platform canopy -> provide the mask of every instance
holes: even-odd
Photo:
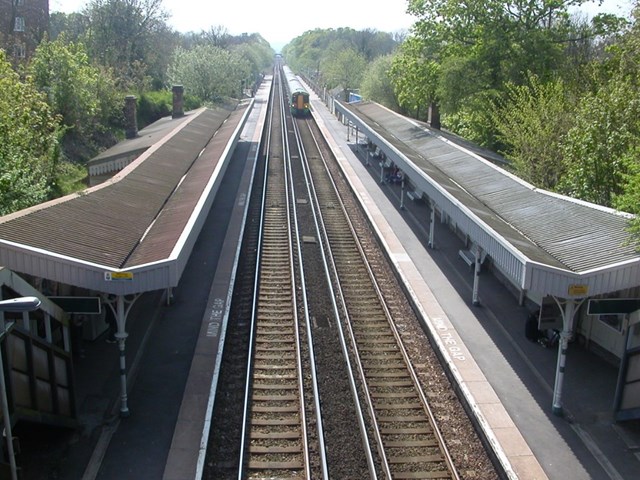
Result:
[[[178,283],[192,249],[218,189],[253,102],[249,101],[238,106],[235,110],[202,108],[175,119],[162,119],[160,128],[156,125],[149,127],[155,139],[135,160],[110,179],[94,187],[0,218],[0,264],[17,272],[106,294],[125,295],[175,287]],[[128,149],[140,149],[140,139],[124,140],[112,149],[120,155]],[[138,134],[145,137],[147,129],[142,129]],[[108,151],[100,157],[108,157]]]
[[[364,102],[345,104],[335,101],[336,110],[357,128],[403,171],[417,191],[425,194],[456,228],[465,233],[518,288],[542,296],[551,295],[562,298],[583,298],[640,287],[640,253],[634,249],[627,227],[631,215],[536,188],[483,157],[466,143],[440,130],[432,129],[425,124],[400,115],[376,103]]]

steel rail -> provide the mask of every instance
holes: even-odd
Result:
[[[246,378],[243,407],[242,432],[240,438],[241,442],[240,446],[238,472],[237,480],[243,480],[245,475],[244,461],[246,455],[245,451],[247,444],[246,439],[250,412],[251,390],[251,377],[253,361],[253,357],[252,353],[255,347],[255,329],[258,292],[263,236],[264,219],[265,215],[268,176],[269,156],[271,141],[272,124],[274,114],[273,110],[274,106],[275,89],[271,89],[267,125],[266,151],[265,170],[263,183],[257,246],[256,261],[252,305],[250,335],[248,347],[248,357],[246,369]]]
[[[285,182],[285,196],[287,204],[287,223],[289,226],[289,248],[291,261],[290,263],[292,283],[292,297],[294,304],[294,326],[296,340],[297,356],[298,386],[300,394],[300,413],[302,433],[303,451],[305,469],[307,473],[307,478],[310,478],[310,463],[308,437],[305,406],[303,370],[302,361],[302,355],[300,343],[300,333],[295,281],[296,275],[294,256],[294,245],[296,245],[298,254],[300,249],[297,227],[291,228],[296,222],[295,207],[295,197],[292,184],[291,161],[291,154],[289,146],[287,131],[287,111],[286,106],[288,103],[286,95],[281,95],[281,126]],[[303,306],[304,312],[308,311],[306,300]],[[299,262],[301,262],[301,255],[298,255]]]
[[[381,467],[386,478],[392,478],[386,457],[384,447],[376,421],[375,410],[372,403],[365,379],[365,375],[361,360],[357,352],[355,339],[351,330],[348,314],[349,310],[345,297],[341,278],[328,234],[325,218],[319,206],[320,202],[310,166],[308,164],[309,174],[309,185],[313,192],[314,204],[318,206],[318,217],[323,244],[323,257],[326,258],[333,277],[333,285],[332,294],[337,300],[343,314],[337,313],[336,317],[349,333],[351,343],[356,353],[353,360],[366,396],[366,405],[370,420],[373,424],[373,432],[378,454],[381,458]],[[349,367],[350,380],[354,394],[354,401],[362,421],[361,430],[371,476],[372,479],[377,478],[377,471],[373,460],[367,428],[362,415],[361,401],[357,389],[349,353],[349,346],[342,328],[338,328],[340,335],[345,360]],[[349,221],[347,212],[339,197],[335,183],[328,173],[328,178],[334,190],[344,217]],[[317,139],[313,139],[326,169],[326,162],[322,154]]]

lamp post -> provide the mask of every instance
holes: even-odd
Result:
[[[0,351],[0,397],[2,405],[2,411],[4,422],[5,433],[7,440],[7,451],[8,453],[12,480],[17,480],[17,468],[15,460],[15,455],[13,447],[12,429],[6,389],[5,376],[2,352]],[[41,303],[37,297],[21,297],[8,300],[0,301],[0,311],[17,312],[32,311],[37,309]],[[7,325],[5,324],[0,332],[0,346],[6,336],[14,326],[14,321]]]

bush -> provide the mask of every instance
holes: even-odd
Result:
[[[170,115],[172,111],[172,92],[164,90],[159,91],[152,91],[143,93],[139,99],[137,105],[137,117],[138,127],[141,129],[163,117]]]
[[[157,91],[151,91],[143,93],[137,103],[137,117],[138,127],[141,129],[162,118],[172,114],[173,105],[173,92],[166,90],[161,90]],[[195,96],[184,95],[184,110],[189,111],[200,107],[201,103]]]

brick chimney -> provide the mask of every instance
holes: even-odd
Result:
[[[125,135],[126,139],[132,139],[138,137],[138,131],[136,113],[136,96],[130,95],[125,97],[124,115],[125,119]]]
[[[172,87],[173,97],[173,107],[172,118],[178,118],[184,116],[184,104],[183,95],[184,89],[182,85],[175,85]]]

